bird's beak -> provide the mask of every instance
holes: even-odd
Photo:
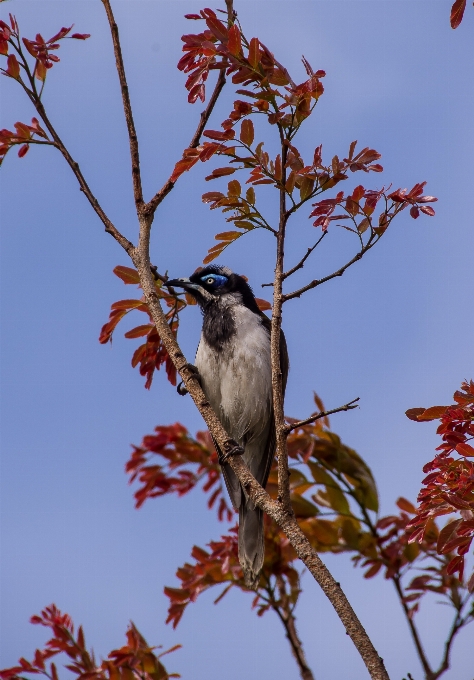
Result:
[[[165,285],[168,287],[180,287],[186,290],[200,289],[202,287],[197,284],[193,283],[187,278],[178,278],[176,279],[168,280]]]

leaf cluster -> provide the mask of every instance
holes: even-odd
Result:
[[[178,674],[168,673],[160,658],[182,646],[178,645],[159,654],[155,654],[156,647],[150,647],[132,621],[126,633],[127,643],[123,646],[110,652],[107,658],[99,664],[96,660],[93,652],[87,649],[82,626],[78,626],[77,634],[72,620],[68,614],[63,613],[53,604],[43,609],[40,615],[31,616],[31,624],[41,625],[51,630],[52,636],[46,643],[43,649],[37,649],[31,662],[21,657],[17,666],[0,670],[0,680],[25,680],[24,674],[40,674],[52,680],[58,680],[57,664],[48,661],[53,657],[63,653],[69,660],[65,667],[78,680],[167,680],[171,678],[180,678]]]
[[[458,514],[458,518],[452,520],[440,531],[437,542],[437,552],[441,555],[455,553],[447,566],[448,575],[458,573],[462,581],[465,564],[465,557],[471,546],[474,536],[474,462],[474,447],[467,442],[474,440],[474,382],[462,382],[461,389],[455,392],[453,398],[456,404],[448,406],[435,406],[427,409],[421,408],[414,408],[407,411],[407,417],[418,422],[440,420],[437,432],[442,438],[442,443],[436,450],[440,452],[422,468],[427,475],[423,481],[423,486],[418,497],[419,507],[417,513],[408,526],[410,532],[410,541],[422,541],[431,525],[433,518],[444,515]],[[468,580],[469,591],[474,592],[474,572]]]

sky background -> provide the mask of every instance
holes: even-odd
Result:
[[[149,392],[129,360],[137,342],[123,339],[122,333],[142,318],[131,318],[116,335],[112,348],[96,341],[113,301],[136,294],[111,273],[116,264],[128,265],[127,256],[102,228],[61,156],[53,150],[34,146],[23,160],[9,153],[1,172],[1,535],[0,668],[11,665],[43,643],[47,632],[28,623],[29,617],[53,601],[85,627],[86,639],[99,657],[122,645],[128,621],[132,618],[150,643],[184,646],[166,660],[168,669],[189,678],[299,678],[279,621],[270,612],[259,620],[250,609],[251,596],[232,591],[216,608],[212,604],[219,591],[209,591],[188,608],[176,632],[164,624],[167,606],[163,585],[176,586],[175,569],[188,559],[193,544],[203,545],[226,530],[207,510],[200,490],[183,499],[155,499],[136,512],[123,469],[131,447],[157,425],[182,421],[193,433],[204,426],[190,399],[182,399],[160,373]],[[316,390],[330,409],[360,396],[360,409],[332,417],[332,428],[369,463],[378,482],[382,513],[390,513],[399,495],[414,500],[437,441],[434,424],[415,424],[404,416],[406,408],[448,403],[463,379],[473,377],[472,259],[474,240],[472,212],[473,92],[472,7],[458,31],[449,27],[450,1],[376,1],[285,2],[236,0],[236,7],[248,36],[258,35],[299,82],[305,78],[300,55],[327,72],[324,95],[298,138],[297,146],[308,159],[321,142],[325,159],[345,155],[352,139],[381,152],[384,175],[355,176],[356,183],[410,187],[427,179],[427,193],[437,195],[436,217],[412,220],[406,212],[394,222],[380,244],[346,274],[287,306],[284,319],[291,360],[285,412],[303,418],[313,411],[312,390]],[[2,18],[15,11],[24,36],[49,35],[74,22],[76,31],[93,34],[88,42],[63,41],[58,65],[49,74],[44,99],[48,114],[107,212],[120,230],[135,241],[136,227],[128,159],[128,145],[110,38],[102,5],[98,0],[14,1],[0,7]],[[193,134],[202,105],[188,106],[183,75],[175,67],[181,55],[180,35],[200,28],[182,17],[201,8],[198,2],[114,1],[139,139],[145,197],[149,199],[164,182]],[[222,215],[201,203],[201,193],[224,186],[224,182],[204,183],[212,162],[185,175],[157,212],[151,250],[153,262],[173,276],[187,276],[198,266],[224,224]],[[324,556],[385,660],[392,680],[401,680],[409,670],[417,680],[423,677],[393,588],[380,576],[367,583],[346,556]],[[305,577],[296,619],[309,662],[318,680],[363,680],[367,672],[333,611],[312,579]],[[258,295],[269,297],[260,284],[273,279],[273,240],[260,231],[240,240],[218,260],[248,277]],[[337,269],[357,247],[350,234],[333,230],[293,285]],[[429,658],[437,665],[450,618],[446,608],[425,602],[418,617]],[[1,77],[1,128],[35,115],[16,83]],[[473,680],[472,627],[459,634],[447,680]],[[303,210],[288,230],[287,263],[296,263],[316,234]],[[193,307],[183,314],[180,341],[192,361],[200,332],[200,313]],[[216,128],[231,108],[231,87],[220,101],[209,127]],[[271,190],[261,192],[270,217],[274,216]]]

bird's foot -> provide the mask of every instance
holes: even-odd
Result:
[[[222,465],[226,463],[229,459],[231,457],[244,454],[244,449],[240,446],[233,440],[229,440],[226,444],[226,451],[219,456],[219,464]]]
[[[199,373],[197,368],[193,364],[187,363],[182,367],[187,369],[192,373],[189,379],[193,379],[198,381],[201,386],[201,377]],[[181,381],[176,388],[179,395],[184,396],[189,393],[184,385],[184,381]]]

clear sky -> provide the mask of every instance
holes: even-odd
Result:
[[[180,641],[185,647],[169,658],[168,667],[186,678],[298,678],[280,623],[269,613],[259,620],[250,609],[250,596],[235,592],[214,608],[212,590],[188,608],[177,632],[164,625],[167,603],[162,586],[176,584],[175,569],[187,559],[193,544],[204,545],[225,530],[206,509],[200,490],[183,499],[157,499],[136,511],[123,469],[131,447],[156,425],[182,421],[193,433],[204,425],[189,399],[181,399],[160,374],[149,392],[129,362],[135,344],[118,333],[111,348],[96,341],[112,302],[131,294],[111,272],[116,264],[128,264],[126,256],[102,228],[58,152],[33,146],[24,160],[9,155],[1,172],[1,552],[0,667],[6,667],[44,642],[45,632],[28,624],[28,617],[53,601],[85,626],[86,637],[99,656],[122,644],[128,620],[132,619],[150,642],[169,646]],[[292,360],[285,412],[303,418],[312,411],[312,391],[316,389],[329,409],[360,396],[360,409],[332,417],[332,427],[367,460],[378,482],[383,513],[391,512],[399,494],[415,500],[426,461],[437,444],[434,424],[415,424],[404,417],[406,408],[447,403],[462,380],[473,376],[472,256],[474,245],[472,209],[473,107],[473,12],[470,6],[459,30],[449,29],[450,1],[235,1],[248,35],[258,35],[301,82],[304,78],[300,55],[327,72],[324,95],[296,145],[309,156],[320,142],[327,157],[345,154],[352,139],[382,152],[383,176],[371,174],[371,183],[408,187],[426,179],[428,192],[438,197],[436,218],[400,216],[373,252],[344,275],[289,306],[283,321]],[[65,42],[46,86],[45,104],[57,128],[112,220],[134,240],[136,232],[125,128],[110,39],[102,5],[98,0],[17,0],[0,6],[2,18],[15,11],[25,36],[50,35],[74,22],[76,31],[93,34],[88,42]],[[147,199],[163,184],[193,133],[201,107],[187,105],[183,74],[176,70],[181,48],[180,36],[196,28],[182,17],[202,7],[196,2],[114,1],[140,143],[145,194]],[[189,275],[199,264],[223,225],[223,217],[200,202],[210,164],[187,174],[157,212],[151,259],[174,277]],[[381,576],[367,583],[346,556],[324,557],[361,617],[395,680],[410,672],[419,680],[421,673],[395,594]],[[303,579],[305,592],[296,613],[308,659],[318,680],[360,680],[368,675],[325,598],[309,577]],[[259,284],[272,279],[273,245],[263,233],[243,238],[218,261],[247,276],[257,293],[269,295]],[[330,236],[300,277],[323,275],[344,262],[353,244],[346,232]],[[426,604],[418,617],[430,657],[437,662],[448,620],[444,608]],[[1,78],[1,128],[35,115],[18,87]],[[472,629],[466,629],[456,642],[450,680],[472,680]],[[289,235],[288,262],[296,262],[315,232],[302,214]],[[194,307],[183,315],[181,341],[188,358],[193,358],[200,331],[200,314]],[[213,117],[215,128],[231,109],[230,87]]]

